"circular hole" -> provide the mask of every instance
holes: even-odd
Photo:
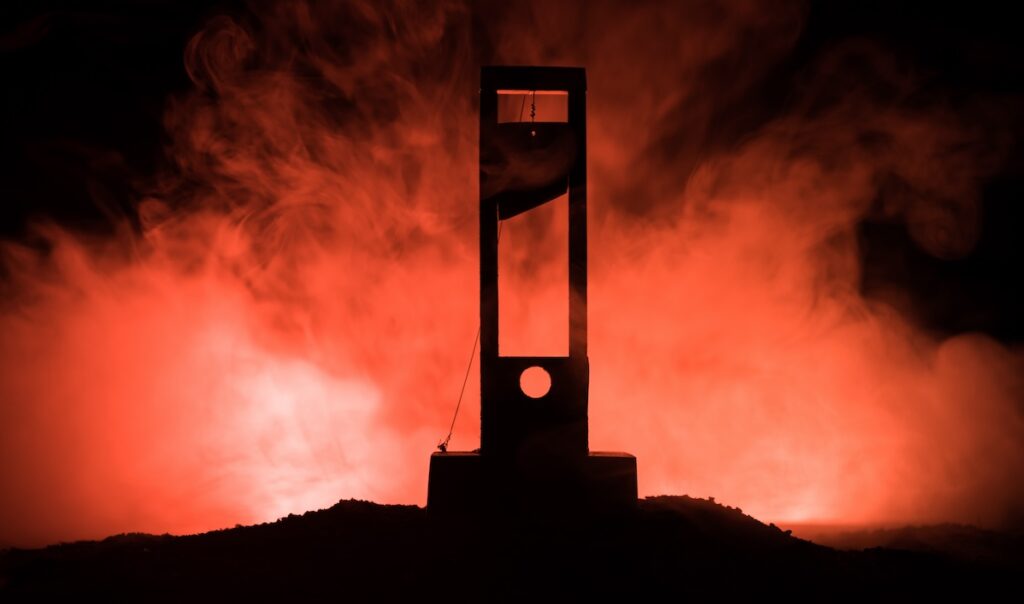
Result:
[[[538,366],[531,366],[523,371],[520,378],[520,386],[523,393],[532,398],[540,398],[544,396],[549,392],[551,385],[551,378],[547,371]]]

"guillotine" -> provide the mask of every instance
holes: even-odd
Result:
[[[481,426],[480,449],[470,452],[439,451],[431,456],[428,495],[428,510],[461,510],[494,506],[528,507],[568,505],[590,509],[632,507],[637,500],[636,459],[630,454],[590,452],[588,441],[589,359],[587,353],[587,238],[586,89],[584,68],[497,66],[482,68],[480,88],[480,217],[480,344]],[[498,248],[502,221],[523,214],[567,194],[568,198],[569,354],[561,356],[503,356],[499,350]],[[522,384],[524,373],[539,369],[549,377],[550,385],[544,393],[526,393]],[[560,106],[535,119],[537,95],[559,97]],[[517,117],[501,110],[502,99],[523,97]],[[532,96],[529,120],[523,119],[526,100]]]

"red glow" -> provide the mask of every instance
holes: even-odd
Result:
[[[546,395],[550,389],[551,383],[550,375],[542,367],[530,367],[523,371],[520,380],[520,385],[523,392],[528,396],[535,398],[540,398]]]
[[[499,354],[506,356],[567,356],[569,352],[569,281],[568,252],[569,248],[568,195],[562,196],[528,212],[501,222],[498,259],[499,331]]]
[[[283,2],[262,17],[259,35],[222,16],[194,38],[185,55],[197,91],[168,104],[171,162],[159,191],[138,205],[144,231],[98,242],[40,225],[53,250],[46,255],[9,244],[1,250],[17,289],[0,318],[0,414],[0,543],[34,544],[128,531],[187,532],[277,518],[351,497],[424,504],[428,455],[447,429],[478,322],[474,71],[467,8],[460,4],[351,9]],[[888,522],[954,520],[995,524],[1020,504],[1022,356],[979,334],[938,341],[889,308],[858,296],[859,258],[854,227],[878,192],[880,177],[891,173],[970,205],[997,149],[979,154],[970,123],[936,105],[910,112],[880,104],[839,76],[842,58],[853,52],[898,87],[904,80],[871,48],[836,49],[793,95],[796,110],[726,149],[697,153],[713,106],[739,97],[791,47],[802,22],[800,10],[741,2],[679,16],[672,4],[620,14],[596,2],[588,11],[584,47],[543,27],[561,15],[532,22],[529,11],[494,25],[500,63],[585,65],[589,86],[591,447],[637,454],[641,494],[711,495],[765,521]],[[926,250],[945,255],[969,250],[974,226],[916,199],[899,201]],[[470,450],[478,445],[478,373],[473,370],[451,447]],[[362,34],[357,61],[334,50],[335,28],[355,20]],[[693,128],[667,152],[661,134],[682,112]],[[296,65],[321,75],[331,92],[349,100],[344,115]],[[712,64],[729,66],[729,75],[710,90],[699,77]],[[863,131],[880,133],[886,144],[872,149],[858,142]],[[823,109],[817,103],[839,85],[848,95]],[[422,61],[441,47],[453,53],[426,70]],[[560,289],[537,292],[545,300],[565,296]]]

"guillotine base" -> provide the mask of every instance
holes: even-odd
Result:
[[[615,452],[592,452],[585,457],[566,463],[527,467],[485,458],[476,452],[436,452],[431,455],[427,504],[428,512],[442,514],[494,510],[539,512],[554,511],[609,513],[632,510],[637,506],[637,481],[636,458],[632,454]]]

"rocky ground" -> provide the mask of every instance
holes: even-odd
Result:
[[[977,597],[1002,592],[1001,598],[1020,601],[1023,540],[1019,535],[988,533],[974,529],[931,527],[931,540],[894,541],[891,547],[834,549],[797,538],[778,527],[763,524],[738,510],[709,500],[668,496],[643,499],[634,513],[598,517],[486,515],[440,519],[415,506],[395,506],[344,500],[329,509],[289,516],[275,522],[187,536],[128,534],[97,541],[62,544],[34,550],[10,550],[0,553],[0,600],[93,595],[106,599],[165,600],[241,598],[302,599],[340,598],[353,599],[479,600],[565,597],[707,596],[712,598],[765,595],[822,599],[918,597],[928,595]],[[972,541],[962,548],[966,533]],[[938,547],[943,542],[959,547]]]

